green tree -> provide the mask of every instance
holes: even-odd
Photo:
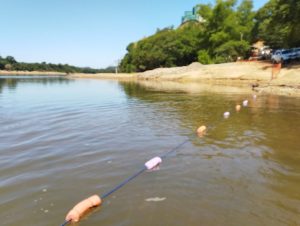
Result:
[[[287,48],[300,46],[300,0],[270,0],[260,9],[256,12],[253,11],[253,4],[252,0],[242,0],[238,6],[236,0],[216,0],[214,5],[210,4],[199,4],[199,13],[203,20],[200,24],[195,22],[185,24],[176,29],[173,26],[157,30],[155,34],[134,43],[130,43],[127,47],[127,52],[120,64],[121,71],[128,72],[144,71],[160,67],[169,67],[186,65],[197,60],[203,64],[228,62],[236,60],[239,56],[246,57],[251,42],[259,40],[263,40],[274,48]],[[44,62],[40,63],[30,63],[17,62],[11,55],[5,58],[0,56],[0,69],[19,70],[24,70],[31,71],[35,70],[44,71],[56,71],[70,73],[75,72],[88,73],[113,72],[115,68],[111,67],[104,69],[94,69],[86,67],[82,68],[64,64],[53,64]]]
[[[236,60],[238,56],[246,56],[250,45],[251,32],[254,25],[253,19],[254,20],[253,4],[251,0],[243,0],[240,5],[236,8],[236,0],[217,0],[215,6],[207,5],[200,5],[199,13],[205,20],[205,25],[206,29],[204,42],[209,55],[213,62],[220,63]]]
[[[210,57],[208,53],[208,51],[204,50],[200,50],[198,53],[198,61],[203,64],[210,64],[212,63],[212,59]]]
[[[218,54],[216,55],[225,59],[225,62],[232,61],[236,61],[239,56],[243,56],[249,50],[250,46],[248,42],[243,40],[239,41],[232,40],[225,43],[218,47],[215,51]]]
[[[202,30],[199,24],[190,23],[175,30],[171,27],[159,30],[153,35],[134,43],[129,44],[127,48],[127,53],[121,62],[120,67],[123,72],[143,71],[161,67],[169,67],[185,65],[197,60],[197,52],[199,48],[201,38],[200,37]]]
[[[240,33],[241,37],[240,41],[245,40],[251,41],[251,33],[254,26],[254,19],[255,13],[253,10],[253,2],[250,0],[243,0],[237,9],[237,10],[236,14],[239,26],[238,29]]]
[[[9,64],[12,64],[17,63],[17,62],[14,57],[10,56],[8,56],[7,55],[6,60]]]
[[[253,31],[253,40],[261,39],[265,41],[274,48],[286,48],[300,46],[300,0],[271,0],[264,5],[261,9],[259,9],[255,17],[256,21]]]
[[[4,57],[3,59],[0,55],[0,70],[4,70],[5,64],[5,62]]]

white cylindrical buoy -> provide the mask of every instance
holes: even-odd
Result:
[[[244,107],[248,106],[248,100],[244,100],[243,103],[243,105]]]
[[[230,112],[226,112],[222,115],[224,115],[224,118],[229,118],[230,114]]]
[[[149,170],[151,170],[155,168],[160,164],[162,163],[162,159],[159,157],[155,157],[145,163],[145,167]]]
[[[236,105],[236,110],[238,113],[241,109],[241,105]]]

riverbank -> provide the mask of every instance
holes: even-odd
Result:
[[[84,78],[101,79],[108,79],[125,80],[134,80],[138,79],[137,74],[133,73],[103,73],[89,74],[79,73],[76,73],[68,75],[69,78]]]
[[[273,65],[265,62],[234,62],[236,63],[231,63],[208,65],[203,65],[199,63],[193,63],[188,66],[168,68],[160,68],[147,71],[142,73],[126,74],[73,74],[68,77],[73,78],[87,78],[106,79],[129,80],[135,80],[142,81],[146,80],[155,81],[170,81],[184,83],[196,82],[197,83],[214,85],[235,86],[244,86],[261,93],[267,93],[292,96],[300,96],[300,65],[289,66],[281,69],[277,75],[272,80]]]
[[[272,74],[274,70],[272,64],[265,62],[236,62],[234,63],[229,63],[209,65],[203,65],[199,63],[193,63],[190,65],[181,67],[165,68],[159,68],[140,73],[117,73],[119,74],[111,73],[85,74],[81,73],[69,74],[57,72],[21,71],[0,71],[0,75],[57,75],[66,76],[71,79],[83,78],[92,79],[114,79],[122,81],[165,81],[170,81],[180,83],[189,83],[207,85],[216,85],[240,87],[244,87],[261,93],[265,93],[300,97],[300,65],[289,65],[288,67],[282,68],[276,76],[272,79]]]

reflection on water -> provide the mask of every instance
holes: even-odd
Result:
[[[0,79],[0,93],[1,93],[3,88],[6,87],[8,87],[10,89],[15,89],[17,85],[17,80],[15,79]]]
[[[45,85],[50,84],[63,83],[67,83],[72,81],[61,76],[53,76],[49,77],[45,76],[0,76],[0,94],[5,87],[6,87],[11,90],[15,90],[19,82],[20,83],[40,83]]]
[[[0,95],[0,215],[3,225],[60,225],[67,211],[78,201],[94,193],[102,194],[120,181],[138,170],[143,163],[150,158],[164,153],[189,137],[190,141],[162,164],[160,172],[146,173],[107,199],[101,207],[82,221],[80,225],[188,225],[276,225],[299,225],[300,203],[300,154],[299,150],[300,118],[300,100],[295,98],[272,96],[259,96],[254,100],[249,89],[227,87],[205,86],[194,84],[167,82],[160,83],[144,81],[140,83],[88,80],[69,80],[53,78],[23,79],[0,80],[2,91]],[[200,139],[194,133],[197,127],[203,124],[209,127],[206,136]],[[249,107],[242,109],[238,114],[233,108],[244,99],[249,99]],[[222,117],[224,111],[231,111],[231,116],[228,120]],[[157,197],[164,201],[158,202],[146,202]],[[8,87],[14,87],[13,93]]]

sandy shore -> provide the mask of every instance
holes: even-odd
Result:
[[[246,86],[241,86],[223,85],[211,84],[196,82],[189,82],[169,81],[147,80],[138,80],[137,83],[143,87],[153,90],[167,92],[175,92],[173,91],[192,94],[203,93],[212,93],[225,94],[223,93],[232,94],[241,94],[250,95],[256,92]]]
[[[300,96],[300,65],[289,66],[281,69],[277,75],[276,78],[272,79],[273,64],[264,62],[237,62],[231,63],[209,65],[203,65],[199,63],[193,63],[188,66],[168,68],[160,68],[140,73],[134,73],[130,74],[122,73],[117,74],[113,73],[109,73],[87,74],[79,73],[67,75],[67,77],[72,79],[76,78],[109,79],[136,81],[152,81],[163,82],[170,81],[182,84],[186,86],[199,84],[204,85],[219,85],[235,87],[245,87],[250,90],[254,90],[261,93],[266,93],[293,96]],[[13,75],[66,75],[65,73],[49,72],[27,72],[19,71],[15,72],[11,71],[0,71],[0,74]]]
[[[86,78],[103,79],[108,79],[125,80],[133,80],[137,79],[137,74],[131,73],[133,74],[125,73],[117,73],[119,74],[113,73],[102,73],[90,74],[78,73],[74,73],[76,74],[71,74],[67,77],[72,78]]]
[[[193,84],[201,83],[203,85],[220,85],[242,87],[240,86],[247,87],[251,90],[253,89],[258,92],[292,96],[300,96],[300,65],[296,65],[282,68],[276,78],[272,79],[273,64],[262,62],[237,62],[235,63],[230,63],[210,65],[203,65],[199,63],[194,63],[188,66],[169,68],[159,68],[141,73],[129,74],[94,74],[90,75],[84,74],[74,74],[69,76],[72,78],[88,78],[107,79],[149,81],[168,81]]]

